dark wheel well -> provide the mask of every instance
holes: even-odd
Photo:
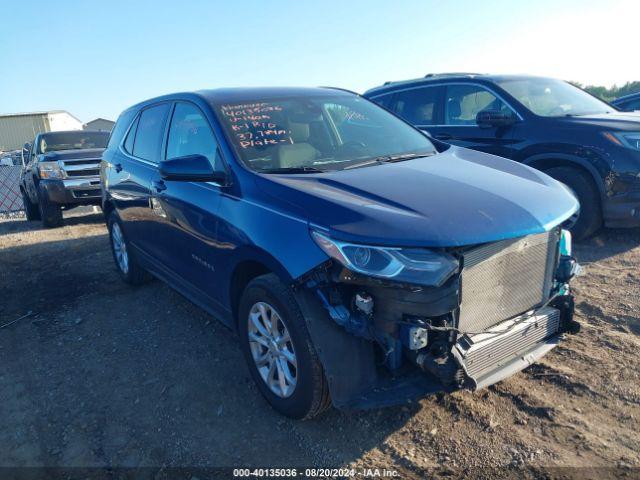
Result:
[[[537,169],[543,171],[559,167],[571,168],[579,171],[585,174],[591,181],[596,191],[601,192],[598,183],[594,177],[593,173],[587,168],[578,163],[572,161],[553,158],[546,158],[544,159],[540,159],[524,164]]]
[[[232,308],[233,319],[237,322],[240,299],[247,285],[255,278],[265,274],[272,273],[271,270],[261,263],[256,261],[244,261],[237,265],[232,276],[230,284],[230,304]]]
[[[103,213],[104,217],[108,223],[108,220],[112,211],[114,210],[114,206],[113,205],[110,201],[106,201],[102,206]]]

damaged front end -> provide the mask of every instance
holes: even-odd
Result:
[[[570,234],[558,227],[547,232],[469,247],[445,249],[409,249],[359,245],[340,242],[313,230],[312,237],[331,259],[299,279],[296,290],[313,340],[324,366],[334,403],[337,407],[362,408],[396,404],[434,392],[483,388],[507,377],[531,364],[555,346],[564,332],[576,333],[580,325],[573,320],[574,305],[569,283],[579,268],[571,253]]]

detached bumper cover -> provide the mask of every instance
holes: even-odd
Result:
[[[482,333],[466,334],[458,340],[453,349],[453,353],[465,372],[471,384],[471,388],[478,389],[486,387],[504,379],[525,368],[538,360],[558,344],[561,327],[561,315],[558,309],[551,307],[544,307],[529,316],[524,315],[501,323]]]
[[[631,192],[616,195],[606,198],[603,204],[603,214],[604,222],[607,227],[612,227],[616,228],[625,227],[636,227],[640,226],[640,191],[633,191]]]

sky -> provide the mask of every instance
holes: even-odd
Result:
[[[99,2],[60,0],[0,0],[3,21],[0,27],[0,113],[64,109],[86,122],[97,117],[112,119],[131,104],[165,93],[220,87],[251,86],[337,86],[361,92],[387,81],[421,77],[428,73],[447,72],[518,73],[550,76],[588,84],[610,86],[640,79],[640,68],[637,61],[637,20],[640,16],[640,2],[636,0],[437,1],[269,0],[218,1],[106,0]]]

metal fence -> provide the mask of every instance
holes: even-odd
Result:
[[[14,166],[0,166],[0,214],[6,214],[23,211],[24,207],[19,187],[19,183],[21,167],[18,165]]]

